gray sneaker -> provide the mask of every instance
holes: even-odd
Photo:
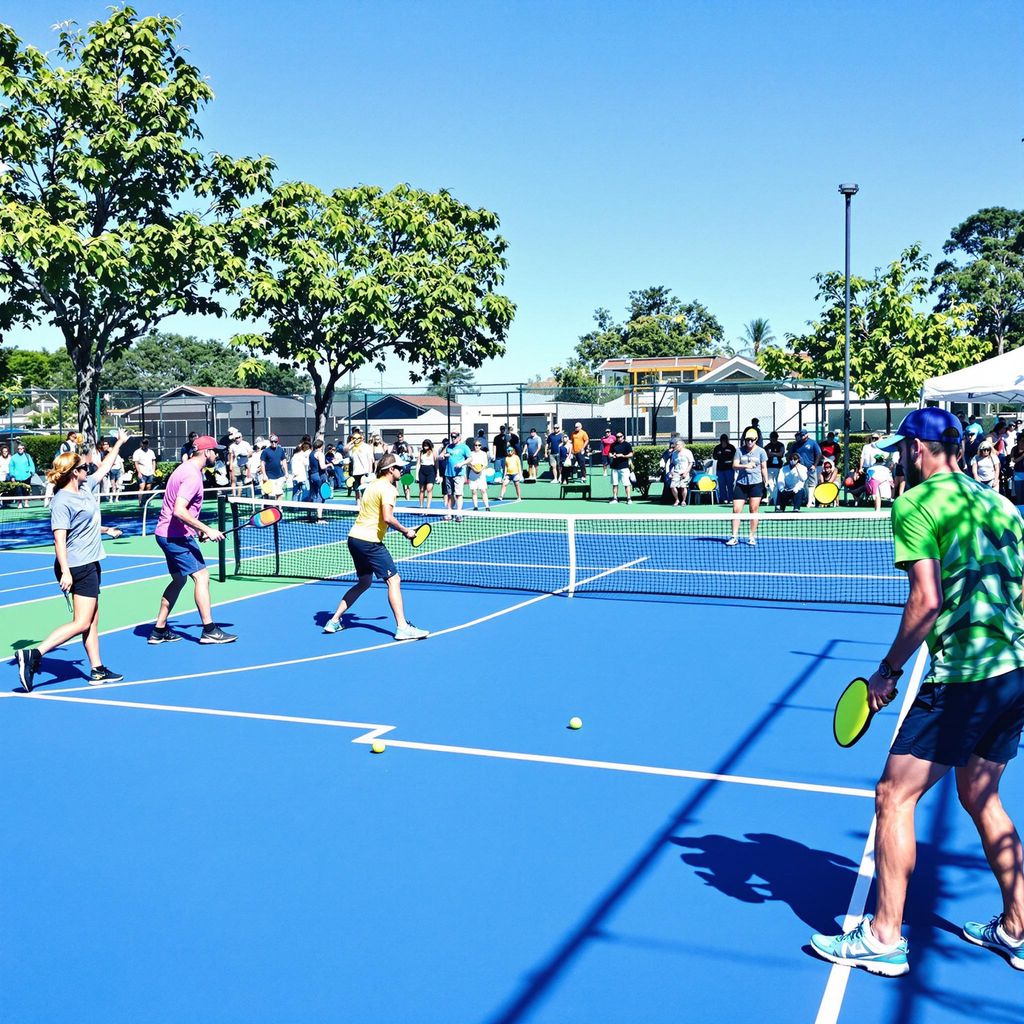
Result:
[[[182,639],[180,635],[175,633],[168,627],[160,628],[154,627],[147,641],[151,645],[156,645],[164,643],[180,641]]]
[[[237,636],[226,632],[216,625],[212,625],[204,628],[199,640],[199,644],[225,644],[233,642],[237,640]]]
[[[417,640],[425,638],[429,635],[429,631],[418,628],[411,624],[405,625],[407,626],[396,629],[395,635],[395,639],[400,641],[409,640]]]

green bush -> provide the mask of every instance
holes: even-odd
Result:
[[[0,497],[16,497],[29,495],[31,492],[31,488],[28,484],[12,481],[0,481]]]
[[[643,497],[647,497],[652,484],[660,478],[659,462],[664,451],[664,446],[634,446],[632,465],[636,480],[635,488]]]
[[[42,478],[51,467],[60,445],[66,438],[60,435],[25,435],[20,438],[35,464],[37,472]],[[16,450],[13,442],[11,448],[12,453]]]

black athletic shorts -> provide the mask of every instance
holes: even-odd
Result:
[[[84,565],[70,567],[72,580],[71,595],[89,598],[98,598],[100,592],[101,572],[100,562],[92,562]],[[59,562],[55,559],[54,566],[55,577],[59,583],[62,574]]]

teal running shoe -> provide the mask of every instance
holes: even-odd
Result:
[[[333,634],[342,630],[343,626],[339,620],[329,619],[327,623],[323,626],[322,632],[326,634]]]
[[[988,923],[966,922],[962,930],[965,938],[976,945],[993,949],[1006,957],[1011,967],[1024,971],[1024,939],[1012,941],[1002,928],[1002,915],[997,915]]]
[[[871,932],[868,926],[872,915],[866,915],[858,926],[847,933],[831,936],[815,934],[811,938],[811,946],[816,954],[829,961],[843,966],[860,967],[871,973],[892,977],[904,975],[909,972],[908,953],[909,948],[906,939],[901,938],[894,948],[889,949],[883,946]]]

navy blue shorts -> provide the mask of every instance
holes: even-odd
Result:
[[[77,566],[68,567],[73,580],[70,595],[81,597],[98,599],[101,580],[101,567],[99,561]],[[54,574],[59,583],[62,574],[59,563],[56,559],[54,565]]]
[[[164,553],[169,571],[172,576],[190,576],[207,568],[196,538],[170,538],[157,535],[156,540],[158,545]]]
[[[956,767],[964,767],[973,754],[996,763],[1004,764],[1016,756],[1024,720],[1024,668],[976,683],[923,684],[891,748],[892,754],[910,754],[930,762]]]
[[[399,572],[389,551],[383,543],[367,541],[358,538],[348,537],[347,543],[354,565],[357,576],[362,577],[374,574],[380,579],[385,581]]]

